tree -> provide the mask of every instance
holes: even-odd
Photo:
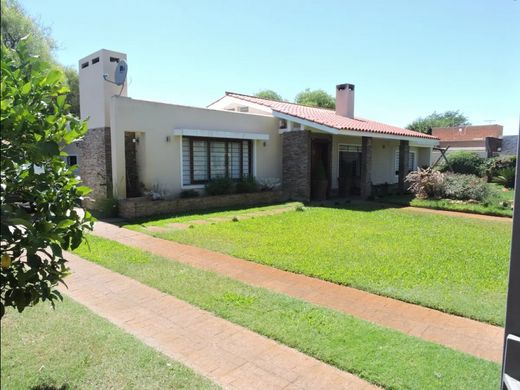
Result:
[[[58,47],[55,41],[51,36],[50,29],[44,26],[37,20],[27,15],[25,11],[16,0],[1,0],[1,18],[0,22],[1,32],[1,41],[8,49],[14,49],[23,38],[27,36],[32,38],[26,41],[27,50],[32,54],[38,56],[47,62],[49,62],[62,69],[65,73],[68,85],[71,91],[67,98],[67,102],[71,107],[71,112],[79,117],[79,84],[77,72],[74,68],[70,67],[64,68],[54,60],[55,51]]]
[[[464,125],[470,125],[469,119],[458,110],[453,111],[447,111],[443,113],[438,113],[434,111],[433,113],[425,117],[420,117],[413,121],[413,122],[406,126],[407,129],[423,133],[430,134],[433,127],[452,127]]]
[[[311,106],[331,109],[335,109],[335,99],[330,95],[323,90],[311,90],[307,88],[296,96],[295,102],[299,104]]]
[[[0,234],[1,265],[0,270],[0,317],[4,314],[6,306],[16,307],[20,312],[26,307],[47,299],[53,304],[62,297],[55,287],[67,273],[66,261],[63,256],[63,250],[74,249],[82,242],[84,229],[92,229],[93,219],[89,213],[78,211],[77,206],[81,200],[90,190],[80,185],[79,180],[74,177],[73,167],[67,167],[60,154],[63,146],[78,140],[86,133],[87,125],[69,112],[70,107],[66,102],[68,90],[63,72],[40,58],[31,55],[30,49],[35,44],[29,39],[23,39],[13,50],[1,44],[1,106],[0,125],[2,130],[0,146],[1,158],[1,178],[0,197],[1,211]]]
[[[283,101],[283,99],[279,94],[272,90],[266,89],[264,90],[262,90],[256,93],[255,96],[260,98],[272,100],[277,101]]]

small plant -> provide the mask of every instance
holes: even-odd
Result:
[[[256,180],[253,176],[243,176],[236,184],[236,185],[235,189],[236,193],[248,193],[257,192],[258,190],[258,184]]]
[[[239,222],[239,218],[236,216],[235,215],[232,219],[233,222]]]
[[[507,167],[499,170],[498,169],[497,175],[491,180],[494,182],[503,186],[507,188],[514,188],[515,180],[515,168],[513,167]]]
[[[298,205],[297,207],[296,205],[295,211],[299,212],[303,212],[307,209],[302,205]]]
[[[418,170],[410,172],[406,177],[405,180],[409,185],[408,189],[420,199],[434,198],[438,198],[442,197],[444,190],[443,186],[444,182],[444,177],[445,175],[440,172],[430,168],[424,169],[418,168]]]
[[[220,195],[231,194],[234,189],[234,184],[232,180],[228,177],[223,176],[214,179],[208,182],[205,187],[206,194],[213,196],[214,195]]]
[[[199,196],[199,192],[194,189],[187,189],[180,192],[180,198],[192,198],[197,197]]]

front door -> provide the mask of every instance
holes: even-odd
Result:
[[[338,185],[339,195],[343,197],[353,195],[360,195],[361,163],[361,149],[356,146],[345,145],[340,145],[339,152],[339,174]]]
[[[312,140],[311,149],[311,200],[322,200],[326,199],[330,191],[331,182],[330,181],[331,173],[330,175],[331,161],[331,143],[329,139],[325,138],[317,138]]]

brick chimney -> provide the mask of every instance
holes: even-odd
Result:
[[[355,85],[346,83],[344,84],[340,84],[336,86],[336,114],[339,115],[350,118],[354,118],[354,107]]]

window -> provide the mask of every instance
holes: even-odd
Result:
[[[350,152],[361,153],[362,151],[361,145],[347,144],[339,144],[338,147],[339,152]]]
[[[408,173],[417,169],[416,155],[416,151],[410,151],[409,153],[408,168]],[[395,154],[395,174],[398,175],[399,173],[399,158],[400,152],[399,154],[399,149],[396,149]]]
[[[235,179],[251,175],[251,154],[252,144],[250,140],[221,139],[217,138],[183,137],[182,141],[183,181],[183,185],[202,184],[218,177],[226,176]]]
[[[98,58],[100,57],[95,57],[97,58],[92,59],[92,64],[94,64],[98,63],[100,59]]]
[[[70,155],[66,157],[66,163],[69,167],[75,165],[77,165],[77,156],[74,155]]]
[[[250,112],[249,111],[249,107],[245,106],[242,106],[238,107],[237,111],[244,113]]]

